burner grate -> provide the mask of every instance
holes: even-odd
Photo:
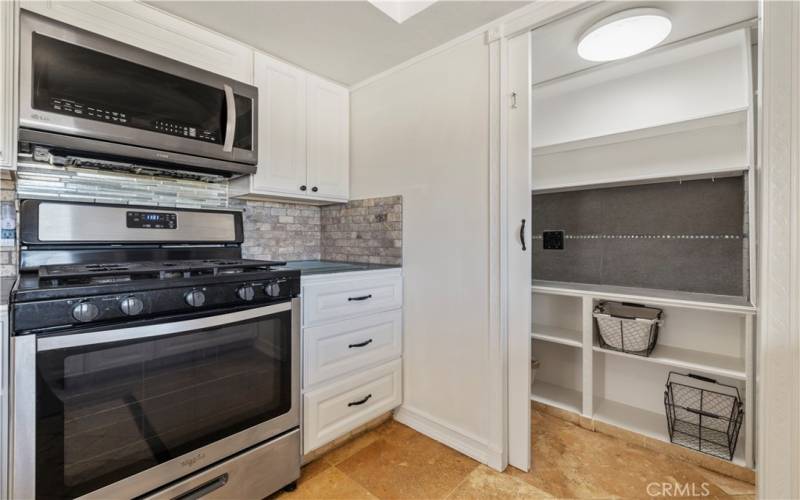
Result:
[[[39,280],[50,281],[50,285],[60,285],[89,284],[148,279],[155,279],[159,280],[245,273],[260,270],[268,270],[272,267],[285,264],[280,262],[240,259],[206,259],[200,260],[111,263],[101,263],[45,266],[39,267]]]

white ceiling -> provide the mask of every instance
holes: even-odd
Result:
[[[397,23],[366,1],[151,1],[152,5],[243,42],[318,74],[345,84],[352,84],[379,73],[415,56],[472,30],[525,5],[527,1],[439,1],[401,24]]]
[[[577,43],[582,33],[590,26],[599,20],[619,11],[636,7],[655,7],[667,12],[672,22],[672,32],[660,45],[667,44],[693,36],[753,18],[757,17],[757,5],[755,1],[657,1],[640,4],[629,1],[605,2],[582,10],[560,20],[532,31],[532,79],[535,84],[597,65],[602,63],[585,61],[577,55]]]

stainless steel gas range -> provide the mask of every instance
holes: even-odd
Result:
[[[299,271],[280,270],[279,263],[241,259],[242,219],[241,212],[104,205],[27,200],[20,204],[20,276],[11,296],[11,375],[12,429],[11,498],[262,498],[283,487],[291,487],[300,474],[299,354]]]

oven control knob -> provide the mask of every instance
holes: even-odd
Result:
[[[99,310],[97,306],[91,303],[87,302],[82,302],[75,305],[72,309],[72,315],[74,319],[80,322],[88,322],[94,320],[99,314]]]
[[[200,307],[204,305],[205,301],[205,295],[202,291],[198,290],[191,290],[185,294],[185,301],[189,306],[196,307]]]
[[[135,316],[141,313],[144,307],[143,301],[136,297],[130,296],[120,300],[119,307],[122,313],[128,316]]]
[[[252,286],[246,285],[238,288],[236,292],[238,297],[243,300],[248,301],[253,300],[255,295],[255,291]]]
[[[270,297],[278,297],[280,293],[280,285],[276,282],[272,282],[265,285],[264,292]]]

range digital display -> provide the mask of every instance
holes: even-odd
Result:
[[[159,229],[177,229],[177,213],[153,212],[139,212],[129,211],[127,214],[127,228]]]

